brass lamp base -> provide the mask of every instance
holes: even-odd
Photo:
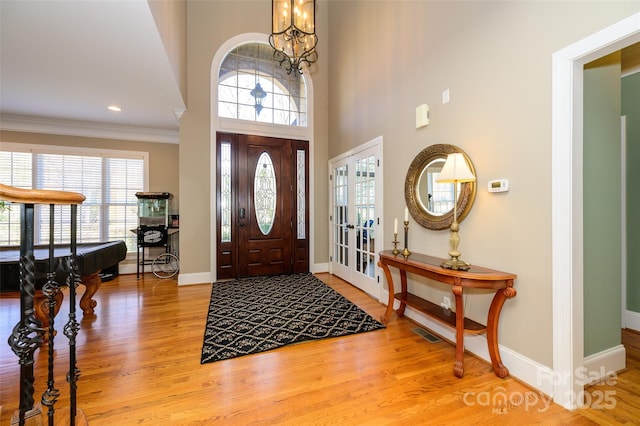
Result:
[[[455,210],[454,211],[454,219],[450,227],[450,245],[451,249],[448,253],[450,259],[446,260],[441,263],[441,267],[448,269],[457,270],[461,270],[466,271],[470,269],[470,264],[467,263],[459,259],[461,253],[457,250],[460,241],[459,234],[459,225],[456,219]]]
[[[459,270],[461,270],[466,271],[470,269],[471,265],[463,261],[456,258],[451,258],[453,259],[446,260],[442,262],[440,266],[446,269]]]

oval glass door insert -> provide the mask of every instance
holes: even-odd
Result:
[[[277,193],[275,171],[271,158],[267,152],[263,152],[258,159],[255,173],[254,184],[254,203],[257,222],[261,232],[265,235],[269,234],[273,226],[275,218]]]

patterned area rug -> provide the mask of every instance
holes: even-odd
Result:
[[[386,328],[337,292],[309,273],[270,277],[261,277],[214,283],[203,343],[201,363],[207,363],[265,351],[298,342],[342,336]]]

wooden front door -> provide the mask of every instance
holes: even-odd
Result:
[[[218,279],[265,275],[273,275],[308,271],[308,151],[306,142],[250,135],[218,133],[217,210],[217,275]]]

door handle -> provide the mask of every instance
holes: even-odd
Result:
[[[349,229],[354,229],[355,227],[354,225],[348,224],[345,226]]]
[[[238,226],[240,227],[244,227],[245,225],[244,221],[245,217],[245,212],[246,212],[245,208],[240,208],[239,211],[239,217]]]

